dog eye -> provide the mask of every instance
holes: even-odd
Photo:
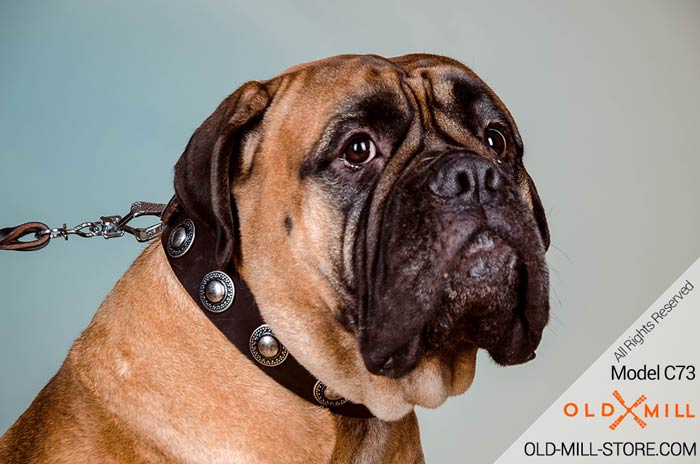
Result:
[[[350,140],[345,147],[342,154],[342,158],[347,167],[358,169],[367,164],[375,158],[377,151],[375,144],[369,136],[363,134],[355,137]]]
[[[495,128],[490,127],[485,130],[484,134],[486,143],[494,152],[497,156],[501,157],[505,155],[507,148],[507,144],[506,139],[502,132]]]

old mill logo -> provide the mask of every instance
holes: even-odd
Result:
[[[633,402],[627,403],[618,390],[614,390],[612,396],[616,402],[602,402],[598,405],[586,402],[582,404],[571,402],[566,403],[563,408],[564,414],[568,417],[577,417],[592,418],[597,417],[614,418],[608,427],[612,430],[617,429],[622,422],[630,418],[642,429],[646,428],[648,419],[692,419],[696,418],[689,403],[651,403],[647,401],[646,395],[641,395]]]

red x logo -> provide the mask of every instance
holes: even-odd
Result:
[[[647,399],[645,395],[641,395],[630,407],[627,406],[619,392],[616,389],[612,394],[625,409],[625,413],[619,416],[609,427],[611,430],[615,430],[624,419],[626,416],[631,414],[639,426],[643,429],[648,425],[632,410],[642,404]]]

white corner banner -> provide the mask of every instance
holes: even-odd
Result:
[[[700,463],[696,440],[700,439],[700,307],[700,260],[698,260],[662,294],[660,298],[593,363],[559,399],[552,404],[524,434],[497,460],[497,464],[578,462],[663,463],[669,462]]]

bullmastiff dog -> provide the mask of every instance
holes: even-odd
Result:
[[[252,293],[262,318],[293,357],[337,397],[365,407],[373,417],[349,417],[300,397],[257,367],[219,331],[177,279],[161,242],[151,243],[116,284],[55,375],[0,441],[1,463],[363,463],[423,462],[415,405],[433,408],[468,389],[474,377],[477,348],[485,349],[496,363],[507,366],[532,360],[548,318],[548,274],[544,256],[550,240],[544,212],[535,187],[523,164],[523,143],[511,114],[492,90],[470,69],[450,58],[422,53],[392,58],[344,55],[296,66],[269,80],[247,83],[230,95],[196,131],[175,168],[176,201],[200,224],[197,234],[213,237],[208,248],[220,263],[232,263]]]

